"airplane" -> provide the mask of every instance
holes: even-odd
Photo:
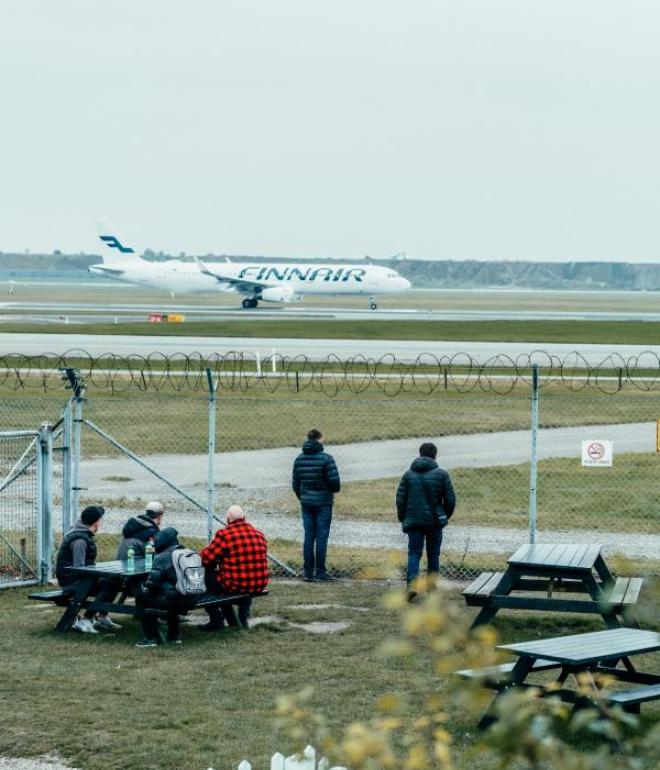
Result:
[[[291,302],[301,300],[305,294],[326,295],[369,295],[369,307],[376,311],[378,295],[404,292],[411,288],[410,282],[391,269],[371,264],[303,263],[277,263],[227,262],[209,267],[196,257],[193,262],[174,258],[163,262],[153,262],[140,257],[114,229],[102,224],[98,226],[100,239],[104,246],[101,263],[87,268],[91,273],[138,285],[162,289],[171,292],[199,292],[220,291],[242,295],[242,308],[256,308],[260,302]]]

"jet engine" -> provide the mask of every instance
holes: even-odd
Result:
[[[296,293],[292,287],[282,286],[284,287],[274,287],[263,289],[260,294],[259,299],[270,302],[291,302],[300,300],[300,295]]]

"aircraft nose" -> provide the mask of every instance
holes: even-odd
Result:
[[[401,282],[402,289],[406,290],[410,289],[412,284],[411,283],[408,279],[402,278],[401,279],[400,278]]]

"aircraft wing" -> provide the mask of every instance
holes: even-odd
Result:
[[[227,284],[231,290],[242,293],[250,294],[257,290],[269,288],[276,286],[278,284],[262,281],[254,281],[225,275],[220,272],[210,270],[199,258],[195,257],[195,261],[198,267],[203,274],[213,277],[220,283]]]

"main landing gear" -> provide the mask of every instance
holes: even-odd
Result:
[[[252,309],[258,307],[258,300],[255,298],[245,298],[242,302],[242,307],[245,309]]]
[[[375,310],[377,309],[376,296],[371,296],[370,298],[370,302],[369,306],[371,310]]]

